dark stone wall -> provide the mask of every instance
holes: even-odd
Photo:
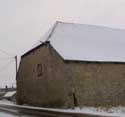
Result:
[[[31,53],[22,58],[21,61],[17,77],[17,100],[19,104],[25,103],[36,106],[51,107],[64,107],[62,108],[68,107],[72,107],[73,105],[72,99],[69,99],[68,92],[69,91],[70,91],[69,85],[67,81],[67,75],[65,71],[65,65],[63,61],[52,48],[50,45],[46,44]],[[38,77],[37,65],[40,64],[42,65],[42,76],[40,76]]]
[[[71,62],[67,63],[69,62],[64,61],[58,53],[49,44],[45,44],[22,58],[17,76],[17,100],[19,104],[27,103],[28,104],[35,106],[52,107],[56,107],[65,108],[77,106],[116,106],[121,105],[125,106],[125,64],[119,63],[118,64],[112,63],[107,63],[85,62],[77,62],[79,63]],[[38,64],[42,64],[42,75],[38,76],[37,66]]]
[[[84,106],[82,105],[91,106],[104,106],[108,107],[112,106],[116,106],[120,105],[125,106],[125,64],[119,63],[118,64],[112,63],[88,63],[84,62],[86,63],[75,63],[69,64],[70,68],[68,69],[72,69],[71,72],[70,71],[73,80],[73,84],[74,90],[77,100],[79,106]]]

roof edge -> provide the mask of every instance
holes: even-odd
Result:
[[[74,22],[68,22],[60,21],[56,21],[56,24],[60,24],[58,23],[63,24],[68,24],[77,25],[81,25],[92,26],[100,28],[99,27],[115,30],[118,30],[125,31],[125,29],[123,28],[112,27],[99,24],[95,25],[97,24],[87,24]]]
[[[29,54],[42,46],[47,44],[51,42],[47,41],[44,41],[46,42],[43,42],[39,45],[33,48],[22,55],[21,58],[22,58],[28,55]]]
[[[113,64],[125,64],[125,62],[123,61],[100,61],[90,60],[92,61],[88,60],[74,60],[64,59],[65,63],[93,63],[104,64],[102,63],[108,64],[112,63]]]
[[[50,43],[49,40],[55,30],[56,27],[58,23],[62,23],[58,21],[56,21],[51,31],[48,35],[45,41],[41,42],[43,41],[39,41],[42,43],[28,51],[21,56],[21,58],[27,55],[31,52],[40,47],[43,45],[47,44],[45,43]]]
[[[52,28],[52,29],[47,38],[46,41],[49,41],[50,38],[54,32],[56,27],[59,22],[60,21],[56,21]]]

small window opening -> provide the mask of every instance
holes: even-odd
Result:
[[[43,73],[42,64],[37,64],[37,76],[39,77],[43,75]]]

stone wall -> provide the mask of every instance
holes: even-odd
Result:
[[[76,62],[70,61],[68,62],[63,60],[59,54],[48,44],[44,44],[44,45],[31,52],[22,58],[17,76],[17,97],[18,103],[25,103],[36,106],[51,107],[58,107],[65,108],[77,106],[116,106],[121,105],[125,106],[125,64],[123,63],[107,63],[101,62],[103,63],[95,62]],[[42,66],[42,75],[38,77],[37,65],[39,64],[43,65]]]
[[[69,99],[68,96],[68,91],[70,91],[70,89],[66,78],[68,78],[66,73],[65,70],[65,65],[63,61],[52,48],[52,47],[47,44],[46,44],[35,50],[29,54],[23,57],[21,60],[19,71],[17,77],[17,97],[18,103],[25,103],[36,106],[53,107],[62,107],[64,108],[68,106],[72,107],[72,99]],[[43,70],[42,76],[38,77],[37,74],[37,66],[38,64],[42,64],[42,72]]]
[[[68,69],[72,69],[70,73],[73,80],[73,84],[74,90],[77,100],[78,105],[81,106],[85,105],[88,106],[116,106],[120,105],[125,106],[125,64],[119,63],[101,63],[84,62],[80,63],[69,63],[70,68]]]

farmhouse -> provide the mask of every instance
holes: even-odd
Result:
[[[90,106],[116,106],[121,105],[125,106],[125,30],[122,30],[90,25],[78,24],[60,22],[56,22],[54,26],[44,37],[43,42],[23,55],[22,55],[20,64],[17,76],[17,100],[19,104],[24,104],[24,103],[35,106],[52,107],[57,107],[66,108],[71,107],[78,106],[82,107],[83,105]]]

